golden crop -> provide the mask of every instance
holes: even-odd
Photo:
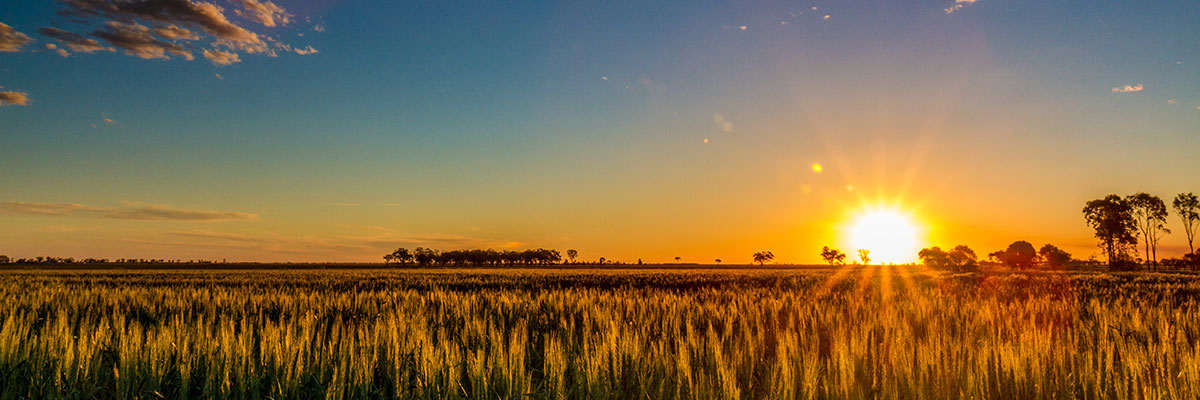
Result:
[[[1200,281],[1191,276],[1088,273],[938,273],[914,267],[886,266],[804,271],[398,270],[71,272],[4,272],[0,293],[0,398],[437,398],[785,399],[834,398],[1200,398]]]

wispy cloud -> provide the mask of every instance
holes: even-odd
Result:
[[[198,40],[199,36],[189,30],[188,29],[173,25],[155,27],[156,34],[161,37],[168,40]]]
[[[103,29],[95,31],[93,35],[102,39],[114,46],[124,50],[126,54],[146,59],[170,59],[169,54],[176,55],[190,61],[195,57],[182,45],[161,40],[152,35],[149,27],[134,22],[126,23],[115,21],[109,21]]]
[[[33,39],[26,35],[18,31],[6,24],[0,22],[0,52],[19,52],[23,46],[33,41]]]
[[[1141,83],[1134,85],[1126,85],[1112,88],[1112,93],[1127,93],[1138,92],[1143,91],[1144,87]]]
[[[303,55],[315,54],[319,52],[319,51],[315,49],[311,46],[307,46],[306,48],[298,48],[298,47],[293,50],[296,54]]]
[[[88,34],[95,39],[54,27],[44,27],[39,32],[60,42],[62,46],[73,51],[87,53],[118,48],[130,55],[146,59],[169,59],[173,57],[194,60],[193,51],[198,51],[215,64],[228,65],[240,61],[239,53],[277,56],[277,50],[307,54],[315,52],[311,47],[299,50],[231,20],[226,9],[213,3],[195,0],[57,0],[62,7],[60,13],[83,23],[93,22],[100,27]],[[291,22],[292,16],[282,7],[268,0],[232,0],[232,15],[268,27],[284,26]],[[207,47],[197,42],[210,38]]]
[[[943,11],[949,14],[962,9],[968,6],[972,5],[978,1],[976,0],[955,0],[955,4],[943,9]]]
[[[26,92],[16,91],[0,91],[0,107],[7,106],[26,106],[30,100]]]
[[[259,218],[257,214],[241,212],[231,212],[177,208],[165,205],[158,205],[138,203],[126,203],[121,207],[105,207],[91,206],[73,203],[45,203],[5,202],[0,204],[0,213],[11,213],[48,216],[84,216],[117,219],[155,221],[213,222],[220,221],[255,220]]]
[[[90,53],[98,51],[115,51],[113,47],[106,46],[94,39],[87,38],[78,34],[51,27],[44,27],[38,30],[42,34],[57,40],[61,45],[72,51],[79,53]]]
[[[204,57],[217,65],[225,66],[240,62],[240,56],[236,53],[219,50],[213,50],[205,49],[203,52]]]
[[[241,0],[240,1],[244,8],[240,10],[235,10],[236,14],[268,27],[274,27],[278,25],[287,25],[290,21],[291,15],[286,12],[283,8],[269,1]]]

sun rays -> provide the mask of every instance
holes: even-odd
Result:
[[[870,257],[875,263],[884,264],[909,263],[916,261],[916,254],[923,244],[925,228],[915,220],[909,212],[902,211],[899,207],[876,207],[865,207],[854,214],[842,229],[843,241],[852,249],[862,249],[869,250]]]

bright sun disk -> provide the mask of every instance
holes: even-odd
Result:
[[[855,216],[852,220],[847,233],[847,238],[852,248],[845,252],[853,257],[858,249],[865,249],[870,251],[869,256],[872,264],[899,263],[906,263],[915,261],[920,245],[919,240],[920,230],[909,214],[901,211],[890,209],[869,209]]]

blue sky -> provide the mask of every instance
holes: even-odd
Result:
[[[611,259],[736,258],[767,246],[785,261],[810,262],[824,243],[834,242],[844,214],[865,202],[902,203],[932,227],[931,243],[965,242],[986,251],[1017,239],[1061,243],[1081,256],[1096,251],[1079,211],[1084,201],[1107,194],[1147,191],[1166,198],[1197,188],[1200,117],[1200,8],[1192,2],[1115,2],[953,1],[626,2],[448,3],[309,1],[275,2],[289,21],[265,27],[243,0],[215,2],[229,22],[269,40],[274,56],[212,44],[221,39],[184,20],[172,21],[200,36],[188,50],[194,59],[146,59],[115,50],[57,55],[64,43],[39,31],[57,27],[109,44],[89,34],[130,15],[84,15],[80,24],[55,12],[108,4],[98,0],[25,2],[0,9],[0,22],[33,40],[0,55],[0,91],[22,92],[28,103],[0,107],[0,186],[8,188],[0,202],[217,211],[256,214],[254,221],[117,220],[79,212],[32,214],[11,206],[1,212],[0,252],[21,255],[171,256],[268,260],[375,260],[378,250],[399,245],[572,247]],[[204,48],[239,54],[239,62],[220,66],[201,55]],[[154,0],[150,4],[208,4],[181,0]],[[151,29],[171,23],[134,19]],[[254,249],[269,237],[277,250]],[[807,168],[814,162],[827,166],[820,175]],[[1182,234],[1163,242],[1178,249]],[[1113,92],[1128,85],[1141,91]]]

